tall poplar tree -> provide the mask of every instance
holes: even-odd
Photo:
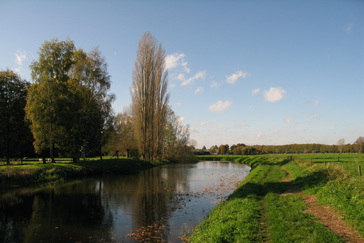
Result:
[[[150,161],[151,160],[160,158],[162,151],[168,106],[169,96],[167,93],[168,78],[167,80],[168,73],[165,69],[165,53],[162,47],[150,33],[145,33],[139,43],[135,65],[133,72],[133,80],[131,92],[132,100],[132,116],[134,120],[134,131],[138,144],[139,152],[143,159]]]

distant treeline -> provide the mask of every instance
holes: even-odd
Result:
[[[204,148],[202,149],[196,149],[195,154],[203,155],[210,154],[221,154],[244,155],[269,154],[287,154],[310,153],[364,153],[364,137],[360,137],[352,144],[329,145],[319,144],[300,144],[278,145],[251,145],[239,144],[230,146],[226,144],[218,146],[216,144],[209,149]]]

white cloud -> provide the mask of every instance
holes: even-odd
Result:
[[[182,53],[175,53],[170,55],[169,55],[165,57],[165,69],[172,69],[177,67],[181,62],[185,63],[184,60],[185,55]]]
[[[209,109],[211,112],[215,112],[222,113],[228,108],[232,105],[232,102],[228,100],[224,101],[220,100],[218,102],[210,106]]]
[[[186,73],[190,73],[190,69],[188,67],[188,63],[187,62],[183,62],[182,64],[181,62],[181,65]]]
[[[183,81],[181,85],[184,86],[191,83],[195,80],[200,79],[204,79],[206,75],[206,71],[201,71],[199,72],[192,77]]]
[[[167,56],[166,55],[165,62],[165,68],[166,70],[170,70],[175,69],[170,74],[172,79],[178,80],[182,82],[181,85],[184,86],[189,84],[198,79],[204,79],[206,75],[206,71],[200,71],[191,77],[188,77],[191,70],[188,66],[188,62],[185,59],[185,54],[183,53],[174,53]]]
[[[314,107],[318,106],[319,102],[319,100],[316,100],[314,104]]]
[[[283,95],[287,92],[285,90],[280,88],[281,87],[275,88],[276,87],[272,87],[268,90],[269,91],[265,90],[263,95],[264,95],[266,101],[272,102],[272,103],[280,100],[285,96]]]
[[[204,89],[202,87],[198,87],[195,91],[194,93],[196,94],[201,93],[202,93]]]
[[[177,80],[181,80],[181,81],[185,80],[185,75],[183,73],[179,73],[181,74],[178,74],[176,78]]]
[[[185,118],[181,116],[178,116],[176,119],[176,123],[177,121],[179,125],[180,124],[184,122],[185,120]]]
[[[288,123],[292,122],[294,119],[294,117],[289,117],[285,119],[285,122]]]
[[[260,89],[258,88],[252,91],[252,95],[255,95],[259,93],[260,91]]]
[[[226,76],[226,82],[230,84],[235,84],[235,83],[238,79],[242,77],[243,78],[245,78],[247,75],[248,74],[241,71],[237,71],[237,72],[233,74],[230,76]]]
[[[205,126],[211,124],[211,122],[209,121],[203,121],[199,124],[202,126]]]
[[[254,107],[251,105],[249,105],[248,108],[251,109]]]
[[[318,119],[320,116],[321,115],[315,114],[312,115],[313,120]]]
[[[209,87],[213,88],[217,88],[222,85],[220,84],[222,83],[215,82],[217,81],[212,81],[211,86]]]
[[[23,62],[26,58],[26,52],[22,51],[19,48],[15,54],[16,58],[16,63],[21,66]]]
[[[185,54],[183,53],[175,53],[165,57],[165,69],[168,70],[174,69],[178,69],[178,72],[181,72],[190,73],[190,68],[188,67],[188,63],[189,62],[185,61]]]

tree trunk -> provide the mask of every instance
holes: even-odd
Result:
[[[102,151],[102,147],[100,146],[99,148],[100,158],[101,162],[103,160]]]
[[[54,142],[51,142],[50,151],[51,162],[54,163],[55,163],[54,154]]]
[[[10,165],[10,146],[9,141],[6,145],[6,159],[7,163],[5,164]]]

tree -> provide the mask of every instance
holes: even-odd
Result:
[[[118,156],[119,152],[127,156],[128,158],[136,156],[138,151],[137,142],[134,134],[133,127],[133,121],[130,110],[128,110],[121,113],[117,114],[114,119],[114,126],[115,130],[111,137],[109,146],[109,150],[114,154]]]
[[[217,154],[218,153],[218,149],[217,145],[212,145],[209,150],[211,154]]]
[[[340,155],[343,151],[343,149],[345,144],[345,140],[346,139],[342,138],[338,140],[337,145],[338,151],[339,153],[338,158],[338,162],[340,159]]]
[[[25,120],[25,114],[24,109],[26,102],[27,88],[29,87],[29,83],[23,80],[11,70],[0,71],[0,112],[1,116],[0,123],[0,154],[6,157],[7,164],[10,164],[10,155],[19,155],[22,162],[24,147],[32,143],[29,127]]]
[[[359,137],[354,143],[355,146],[358,153],[363,153],[364,151],[364,145],[363,147],[364,143],[364,137]]]
[[[98,48],[96,48],[86,54],[83,50],[77,50],[74,54],[74,58],[76,61],[71,70],[71,80],[75,81],[75,85],[71,90],[75,90],[79,89],[79,93],[81,96],[82,105],[76,113],[78,116],[82,118],[82,135],[77,135],[77,137],[82,138],[76,146],[81,147],[84,154],[86,150],[93,151],[97,151],[102,159],[102,147],[106,145],[110,137],[113,130],[113,119],[114,119],[111,105],[115,98],[115,96],[107,93],[111,86],[110,76],[107,70],[107,65]]]
[[[220,155],[221,154],[228,154],[229,150],[229,145],[227,144],[225,145],[220,145],[218,149]]]
[[[176,116],[172,110],[168,108],[168,113],[167,120],[165,128],[165,134],[163,144],[163,154],[165,158],[172,162],[182,162],[187,161],[189,162],[194,160],[194,156],[189,145],[190,143],[189,137],[190,139],[189,127],[188,125],[184,126],[180,117]]]
[[[341,153],[343,152],[343,148],[345,143],[345,139],[343,138],[342,138],[338,140],[337,144],[338,148],[338,152]]]
[[[44,150],[49,148],[51,158],[54,163],[54,151],[55,145],[64,154],[72,157],[76,163],[82,152],[95,150],[99,151],[101,157],[101,148],[109,132],[112,119],[111,103],[114,98],[106,93],[110,87],[110,77],[107,71],[107,66],[105,62],[97,48],[87,54],[81,49],[77,50],[71,40],[62,41],[54,40],[44,42],[39,51],[39,59],[31,63],[32,77],[34,84],[30,87],[26,109],[27,118],[31,121],[31,127],[35,140],[34,144],[36,150],[39,154]]]
[[[73,62],[72,56],[75,48],[74,44],[71,40],[61,41],[55,39],[44,42],[40,49],[38,61],[33,61],[30,66],[31,70],[31,75],[34,83],[30,88],[26,108],[26,116],[31,122],[31,129],[35,140],[34,145],[36,152],[40,153],[44,150],[50,148],[50,156],[53,163],[54,161],[54,151],[55,143],[63,131],[60,126],[63,117],[59,115],[64,107],[65,103],[69,103],[68,96],[65,92],[67,90],[65,84],[69,79],[68,75]],[[42,161],[45,163],[44,156]]]
[[[164,50],[161,45],[158,46],[155,38],[150,33],[145,33],[139,43],[135,65],[133,72],[133,80],[131,93],[132,99],[132,114],[134,127],[134,131],[138,144],[139,152],[144,160],[149,160],[160,158],[162,151],[164,135],[168,106],[169,94],[167,94],[168,76],[165,66],[165,55]]]

